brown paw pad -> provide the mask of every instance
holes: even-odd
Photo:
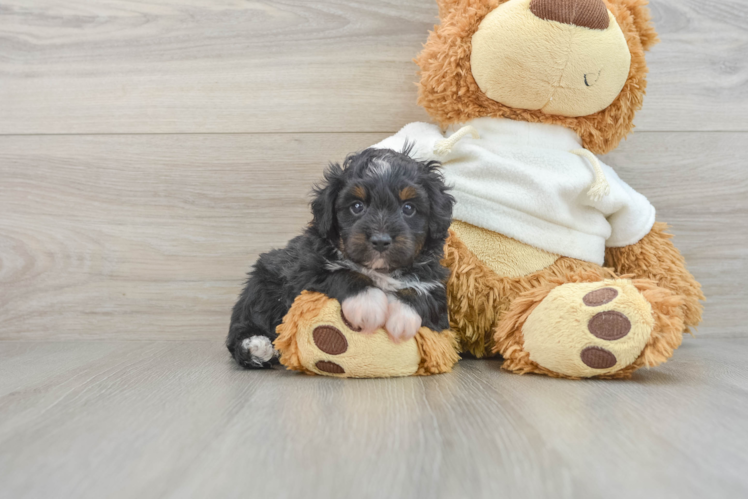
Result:
[[[597,314],[591,318],[588,324],[588,330],[596,337],[602,340],[611,341],[617,340],[626,336],[631,330],[632,326],[630,320],[622,313],[615,311],[604,311]]]
[[[313,341],[320,350],[331,355],[338,355],[346,352],[348,348],[348,342],[344,335],[336,328],[332,326],[319,326],[313,330]]]
[[[585,295],[583,299],[584,304],[590,307],[596,307],[604,305],[611,302],[619,296],[619,291],[613,288],[603,288],[591,292]]]
[[[335,363],[327,361],[318,361],[315,365],[317,369],[323,372],[334,374],[344,374],[345,370],[339,365]]]
[[[589,367],[595,369],[607,369],[613,367],[618,362],[614,354],[602,348],[593,346],[583,349],[580,356],[583,363]]]

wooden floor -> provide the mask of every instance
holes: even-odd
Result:
[[[746,497],[748,493],[748,365],[745,361],[748,339],[708,339],[686,342],[672,362],[656,370],[638,372],[634,381],[622,382],[556,380],[538,376],[517,376],[500,371],[500,361],[463,360],[452,374],[422,378],[351,381],[306,376],[280,370],[260,372],[239,371],[216,341],[119,341],[5,342],[0,353],[0,496],[131,497],[669,497]]]
[[[630,382],[571,382],[501,373],[499,361],[462,361],[453,374],[430,378],[341,382],[281,372],[247,373],[234,368],[222,346],[232,306],[247,269],[259,253],[284,244],[309,221],[308,193],[327,163],[375,143],[411,121],[429,118],[416,104],[416,68],[412,61],[436,20],[436,0],[7,0],[0,2],[0,496],[656,496],[748,496],[748,192],[748,3],[744,0],[650,0],[661,43],[650,52],[648,94],[634,134],[604,160],[655,204],[659,220],[671,223],[675,241],[708,297],[703,325],[669,363]]]

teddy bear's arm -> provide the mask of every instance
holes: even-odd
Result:
[[[653,227],[649,234],[637,243],[629,246],[606,249],[606,266],[613,267],[617,273],[623,275],[632,274],[639,278],[650,278],[660,286],[685,297],[685,323],[687,327],[696,327],[701,321],[701,316],[703,308],[699,301],[705,299],[700,285],[686,268],[685,259],[671,241],[672,235],[666,232],[668,224],[657,222]]]

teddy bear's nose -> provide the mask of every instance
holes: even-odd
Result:
[[[604,30],[608,28],[609,24],[608,10],[602,0],[531,0],[530,9],[533,14],[539,18],[591,29]]]

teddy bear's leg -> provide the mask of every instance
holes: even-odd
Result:
[[[385,330],[380,329],[372,333],[362,333],[354,330],[343,315],[339,302],[320,293],[302,292],[277,330],[278,334],[274,347],[281,352],[280,362],[288,368],[312,374],[346,378],[373,378],[415,375],[427,375],[448,372],[459,358],[455,336],[451,331],[437,332],[422,327],[413,339],[396,344],[392,341]]]
[[[589,282],[549,283],[527,291],[514,300],[495,332],[495,349],[505,357],[503,368],[516,373],[541,373],[553,376],[572,378],[628,378],[639,367],[657,365],[667,360],[681,343],[684,327],[683,298],[659,287],[650,280],[609,279]]]
[[[624,247],[606,249],[606,265],[612,267],[619,275],[634,275],[638,277],[651,279],[660,286],[671,290],[684,297],[684,316],[686,331],[690,331],[701,323],[703,307],[700,302],[705,299],[700,285],[686,267],[686,263],[684,258],[672,242],[672,235],[667,232],[668,228],[667,224],[660,222],[656,222],[649,234],[636,244]]]

